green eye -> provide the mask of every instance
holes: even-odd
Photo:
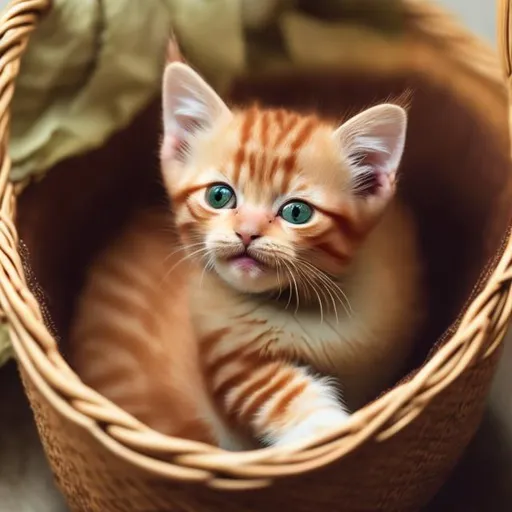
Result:
[[[236,205],[236,197],[234,192],[229,186],[225,185],[213,185],[207,189],[206,194],[206,200],[210,206],[216,209],[229,208],[234,208]]]
[[[280,214],[283,219],[290,223],[295,224],[303,224],[309,221],[313,214],[313,209],[307,203],[300,201],[293,201],[286,204],[281,210]]]

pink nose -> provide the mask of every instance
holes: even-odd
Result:
[[[261,235],[257,233],[254,233],[246,231],[243,231],[239,232],[234,232],[243,243],[246,246],[250,245],[250,243],[260,237]]]
[[[234,232],[243,243],[247,247],[255,240],[263,236],[267,227],[272,220],[272,215],[268,213],[265,209],[248,206],[243,206],[238,208],[235,215]]]

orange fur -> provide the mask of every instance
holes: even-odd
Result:
[[[116,283],[108,280],[123,257],[133,262],[124,278],[137,268],[154,276],[161,275],[164,256],[177,249],[185,257],[166,278],[179,286],[145,287],[146,297],[123,312],[135,319],[144,309],[147,325],[159,313],[161,329],[126,333],[149,352],[159,349],[157,358],[140,366],[148,382],[160,374],[149,370],[157,363],[166,369],[170,385],[167,393],[169,422],[178,422],[165,431],[196,438],[193,428],[184,435],[179,421],[197,420],[196,428],[209,432],[216,444],[232,450],[250,447],[254,438],[269,444],[294,444],[341,426],[352,410],[373,397],[396,378],[410,349],[413,331],[418,325],[419,266],[413,226],[409,214],[394,197],[397,171],[405,138],[405,112],[397,106],[383,105],[369,109],[337,127],[325,120],[288,111],[252,108],[231,111],[188,66],[171,64],[164,78],[164,139],[162,147],[162,172],[173,206],[173,219],[180,238],[163,241],[161,230],[139,231],[144,252],[133,252],[135,227],[119,247],[102,261],[111,261],[108,272],[95,274],[99,289],[88,286],[78,319],[76,345],[97,347],[97,360],[112,350],[113,341],[103,337],[113,313],[104,307],[94,346],[79,326],[92,322],[91,307],[109,281],[110,306],[120,307]],[[307,219],[299,223],[284,214],[288,204],[296,216],[305,210]],[[157,401],[150,400],[146,421],[151,423]],[[340,384],[344,400],[340,399],[333,377]],[[122,339],[123,351],[136,350]],[[81,359],[92,367],[92,359],[85,355]],[[134,280],[132,292],[142,292]],[[90,378],[98,390],[99,379]],[[195,383],[186,379],[194,373]],[[190,365],[186,372],[179,365]]]
[[[126,231],[99,256],[90,269],[87,283],[78,305],[78,309],[71,335],[72,363],[83,381],[151,427],[164,433],[210,443],[215,441],[202,418],[199,396],[203,385],[197,357],[197,349],[188,307],[187,269],[186,261],[180,270],[167,277],[166,273],[183,257],[183,253],[168,250],[176,243],[167,218],[158,212],[147,212],[135,218]]]

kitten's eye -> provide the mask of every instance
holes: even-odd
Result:
[[[301,201],[292,201],[283,206],[280,212],[281,217],[288,222],[294,224],[303,224],[309,221],[313,215],[313,208],[306,203]]]
[[[210,206],[216,209],[231,208],[235,208],[236,204],[236,197],[234,192],[232,188],[227,185],[221,184],[217,185],[214,185],[208,188],[206,192],[206,200]]]

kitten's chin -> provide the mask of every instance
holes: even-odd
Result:
[[[250,258],[241,258],[235,261],[217,261],[215,264],[215,270],[219,277],[231,287],[243,293],[261,293],[270,291],[279,288],[279,281],[277,273],[273,268],[266,267],[256,262]]]

